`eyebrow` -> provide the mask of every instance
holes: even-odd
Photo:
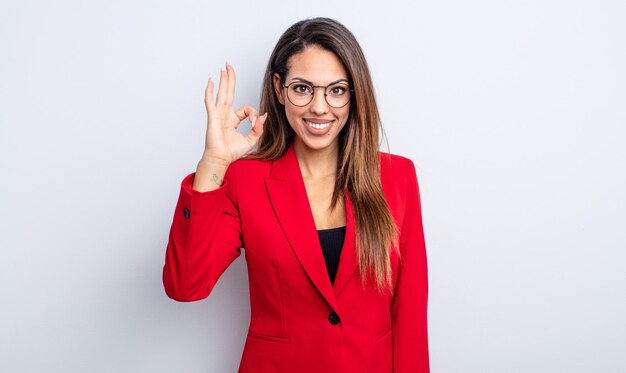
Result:
[[[312,86],[315,85],[314,83],[303,78],[298,77],[294,77],[293,79],[292,77],[292,81],[296,80],[299,81],[306,83]],[[336,80],[328,84],[328,86],[336,84],[342,82],[349,83],[348,79],[342,78],[337,80]]]

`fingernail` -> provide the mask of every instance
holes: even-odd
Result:
[[[253,128],[257,119],[257,117],[255,116],[253,116],[251,121],[251,125]]]

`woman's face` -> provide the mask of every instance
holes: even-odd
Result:
[[[325,97],[325,88],[313,88],[314,94],[311,102],[304,106],[297,106],[292,103],[295,94],[292,92],[306,92],[307,86],[332,86],[331,90],[333,94],[342,94],[342,89],[350,89],[348,82],[348,75],[338,57],[332,52],[325,50],[318,46],[309,46],[303,51],[290,57],[288,65],[289,70],[283,83],[277,73],[274,77],[274,84],[279,100],[285,107],[286,116],[296,135],[294,146],[299,147],[303,146],[311,150],[332,149],[338,147],[338,134],[346,123],[349,115],[350,106],[349,102],[339,109],[329,105]],[[281,83],[287,86],[295,82],[288,98],[287,89],[283,87]],[[333,98],[327,97],[336,106],[337,97]],[[346,91],[346,95],[350,96],[350,92]]]

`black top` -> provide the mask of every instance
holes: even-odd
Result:
[[[318,230],[318,234],[327,269],[331,283],[334,283],[335,276],[337,271],[341,252],[346,232],[346,226],[328,229]]]

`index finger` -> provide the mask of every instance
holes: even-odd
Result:
[[[242,121],[247,118],[249,118],[251,122],[254,118],[258,116],[258,111],[249,105],[244,105],[244,106],[238,109],[235,113],[240,121]]]

